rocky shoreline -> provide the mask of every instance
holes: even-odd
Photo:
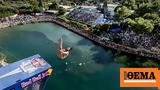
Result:
[[[67,29],[80,35],[90,40],[95,42],[100,45],[106,48],[111,48],[116,50],[119,51],[125,52],[130,54],[134,54],[139,56],[152,58],[158,60],[160,60],[160,55],[156,54],[158,53],[152,52],[150,50],[142,49],[137,49],[133,48],[118,44],[115,43],[110,41],[102,41],[102,37],[95,35],[88,31],[81,28],[78,28],[77,26],[64,22],[61,21],[56,18],[56,16],[37,16],[33,17],[33,16],[26,19],[22,20],[15,19],[17,20],[12,19],[6,22],[0,23],[0,28],[12,27],[13,26],[17,25],[21,25],[29,23],[35,23],[46,22],[50,22],[55,23],[66,28]]]

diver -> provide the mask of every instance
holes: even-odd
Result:
[[[62,38],[61,36],[58,40],[58,53],[57,54],[58,58],[63,59],[67,58],[69,56],[70,52],[70,50],[73,48],[69,47],[65,49],[63,49],[62,42]]]

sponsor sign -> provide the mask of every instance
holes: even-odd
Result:
[[[47,71],[36,76],[29,79],[27,80],[29,81],[22,82],[21,85],[22,88],[26,87],[34,83],[35,82],[40,80],[46,77],[51,75],[52,71],[52,69],[48,69]]]

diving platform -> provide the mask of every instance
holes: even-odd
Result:
[[[11,64],[5,66],[0,68],[0,90],[44,90],[47,80],[50,76],[52,72],[52,70],[51,65],[46,62],[41,56],[37,54],[37,55],[32,56],[21,60]]]

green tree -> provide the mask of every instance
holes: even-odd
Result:
[[[150,3],[154,0],[136,0],[136,4],[138,8],[142,5],[148,3]]]
[[[154,11],[152,12],[160,12],[160,0],[153,0],[152,3],[152,7],[150,8]]]
[[[130,9],[136,9],[137,8],[136,5],[136,1],[134,0],[124,0],[122,4],[123,5],[129,8]]]
[[[151,13],[152,11],[149,4],[144,4],[140,6],[139,7],[137,10],[135,10],[137,16],[142,16],[146,13]]]
[[[30,13],[34,12],[33,11],[33,6],[31,5],[26,5],[22,6],[18,8],[19,12],[19,14]]]
[[[135,21],[130,18],[128,18],[124,20],[123,21],[122,23],[124,27],[131,29],[133,29],[136,23]]]
[[[38,4],[39,7],[43,7],[43,0],[38,0],[39,2],[39,6]]]
[[[141,17],[137,18],[135,20],[128,18],[122,21],[124,22],[122,22],[124,26],[125,27],[138,33],[151,33],[152,32],[154,28],[154,23],[153,25],[152,20],[145,19]]]
[[[160,8],[160,0],[153,0],[152,3],[147,2],[149,3],[145,3],[139,4],[139,8],[136,10],[136,14],[139,16],[142,16],[147,13],[159,13],[160,11],[159,12]]]
[[[58,5],[57,2],[53,1],[51,5],[49,6],[49,10],[57,10],[58,9]]]
[[[156,13],[146,13],[143,17],[143,18],[151,20],[157,20],[159,17],[160,16]]]
[[[17,9],[13,8],[9,6],[0,6],[0,10],[1,14],[0,12],[0,18],[7,17],[18,13]]]
[[[58,10],[58,14],[61,15],[65,14],[66,10],[65,8],[61,7],[59,7]]]
[[[136,32],[140,32],[141,33],[142,32],[147,33],[151,33],[153,31],[154,27],[153,23],[149,20],[139,17],[140,18],[136,18],[135,21],[136,22],[135,26],[135,30]]]
[[[120,21],[125,19],[131,15],[131,11],[125,6],[120,6],[122,7],[117,8],[114,16],[116,19]]]
[[[156,32],[160,33],[160,18],[159,18],[155,20],[154,23],[155,24],[154,28],[154,32],[158,33]]]
[[[42,11],[42,7],[34,6],[33,7],[33,11],[34,13],[38,13]]]
[[[36,4],[36,6],[40,3],[36,0],[31,0],[30,3],[31,5],[35,6]]]

